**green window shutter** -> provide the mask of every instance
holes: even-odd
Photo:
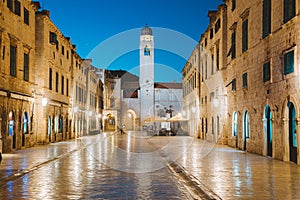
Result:
[[[296,13],[295,8],[295,0],[284,0],[284,23],[285,23],[294,17]]]
[[[268,62],[264,64],[263,67],[263,82],[266,82],[270,80],[270,62]]]
[[[245,73],[242,75],[243,87],[243,88],[247,88],[248,84],[247,83],[247,73]]]
[[[243,20],[242,27],[242,52],[245,52],[248,48],[248,20],[247,18],[244,22]]]
[[[16,77],[16,62],[17,48],[16,46],[10,45],[10,75]]]
[[[286,53],[284,56],[284,75],[286,75],[294,72],[294,51],[293,51]]]
[[[25,53],[24,54],[24,79],[25,81],[29,81],[29,55]]]
[[[263,3],[263,35],[262,37],[264,38],[268,36],[271,32],[271,0],[264,0]]]
[[[236,58],[236,34],[235,29],[232,33],[231,38],[231,57],[232,59]]]

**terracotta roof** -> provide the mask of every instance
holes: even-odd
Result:
[[[182,89],[182,83],[166,82],[158,82],[154,83],[154,88],[158,88],[171,89]]]

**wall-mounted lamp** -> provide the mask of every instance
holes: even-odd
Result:
[[[45,106],[49,103],[48,102],[47,98],[43,97],[42,100],[42,106],[46,107]]]

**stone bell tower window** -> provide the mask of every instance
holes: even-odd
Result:
[[[150,49],[147,44],[144,49],[144,55],[146,56],[150,56]]]

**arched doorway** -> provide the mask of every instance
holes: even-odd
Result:
[[[116,122],[115,118],[113,114],[108,114],[106,117],[104,125],[105,126],[104,129],[106,131],[115,131],[115,128]]]
[[[294,105],[292,102],[288,102],[288,112],[289,118],[288,122],[289,140],[290,160],[291,161],[297,163],[297,138],[296,121],[296,110]]]
[[[29,133],[29,129],[28,131],[29,128],[28,123],[29,125],[28,113],[26,112],[24,112],[23,119],[23,124],[22,139],[22,147],[26,146],[25,145],[25,139],[26,139],[25,135]]]
[[[243,119],[243,150],[246,150],[246,147],[247,139],[250,138],[250,122],[249,115],[248,111],[245,111]]]
[[[233,113],[232,122],[232,134],[236,139],[236,147],[238,147],[238,119],[237,112],[235,112]]]
[[[216,121],[217,125],[216,124],[217,131],[216,129],[217,135],[217,142],[218,142],[220,135],[220,118],[221,117],[217,116],[217,123]]]
[[[268,156],[272,157],[273,152],[273,148],[272,144],[273,138],[272,121],[272,112],[269,106],[266,106],[265,109],[264,130],[265,130],[266,138],[267,153],[267,157]]]
[[[136,114],[134,110],[130,109],[125,113],[124,114],[122,118],[122,124],[125,124],[126,126],[126,130],[135,130],[137,126],[136,123]]]
[[[14,130],[15,130],[15,116],[13,111],[12,111],[9,113],[8,122],[9,120],[8,124],[9,128],[8,126],[9,136],[12,136],[12,149],[15,149],[16,147],[16,134]]]
[[[51,124],[52,120],[51,122],[51,118],[52,117],[48,116],[47,129],[47,133],[49,142],[51,142],[51,132],[52,122]]]

